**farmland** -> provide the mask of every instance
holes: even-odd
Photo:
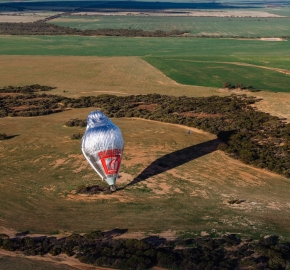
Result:
[[[228,81],[234,84],[241,82],[246,86],[253,86],[260,89],[283,92],[289,92],[289,74],[282,73],[276,70],[270,69],[266,69],[262,66],[253,66],[243,63],[230,62],[200,61],[192,60],[187,58],[185,59],[148,57],[144,57],[145,60],[160,70],[169,77],[178,82],[183,84],[219,87],[223,85],[223,82]]]
[[[289,51],[288,41],[274,42],[270,42],[259,40],[211,39],[195,38],[197,39],[185,38],[133,38],[111,37],[88,37],[66,36],[0,36],[1,45],[0,50],[0,55],[53,55],[98,56],[148,56],[161,57],[165,56],[169,57],[184,57],[195,58],[195,60],[202,60],[242,62],[280,68],[290,69],[290,61],[288,57]],[[18,45],[21,41],[21,46]]]
[[[17,22],[15,23],[24,22],[34,22],[38,20],[42,20],[50,16],[57,14],[56,12],[32,12],[34,11],[28,12],[19,12],[3,11],[5,12],[0,12],[0,22]]]
[[[0,232],[24,232],[45,234],[63,237],[75,232],[83,233],[95,230],[112,230],[118,228],[128,230],[128,236],[141,238],[150,235],[171,237],[220,236],[226,233],[236,233],[241,236],[257,238],[274,234],[279,235],[283,241],[289,241],[290,206],[289,197],[290,179],[269,171],[244,164],[216,148],[219,142],[216,136],[198,129],[135,118],[112,118],[122,131],[125,142],[124,157],[117,185],[121,189],[112,194],[85,195],[75,193],[79,186],[107,185],[98,178],[81,153],[79,140],[71,140],[72,134],[84,132],[85,128],[64,126],[69,119],[85,119],[89,112],[97,108],[74,108],[56,114],[34,117],[10,117],[0,118],[0,134],[6,133],[10,139],[0,140]],[[120,96],[155,93],[177,96],[201,97],[240,94],[255,96],[263,100],[253,105],[259,109],[290,121],[290,57],[289,40],[275,41],[259,40],[264,36],[276,37],[289,34],[289,18],[202,17],[86,16],[62,16],[49,22],[80,29],[111,28],[125,28],[151,30],[188,30],[191,35],[222,35],[226,37],[241,35],[251,39],[213,38],[141,38],[74,36],[0,36],[0,86],[40,84],[56,87],[48,93],[74,98],[104,94],[112,94]],[[0,267],[14,268],[21,263],[25,268],[46,269],[65,269],[49,263],[33,263],[23,258],[16,260],[0,255]],[[239,89],[231,90],[223,88],[223,82],[240,83],[262,91],[253,93]],[[289,7],[262,8],[258,11],[284,16],[290,16]],[[188,148],[192,151],[187,161],[167,169],[168,158],[178,158],[188,154]],[[47,11],[39,15],[23,14],[22,19],[28,21],[39,16],[48,16]],[[149,177],[139,182],[135,179],[143,173]],[[61,2],[58,8],[72,4]],[[237,200],[242,202],[236,205],[228,202]]]
[[[184,16],[180,17],[158,16],[139,16],[118,16],[118,13],[113,16],[104,15],[102,16],[65,16],[49,21],[52,23],[66,27],[71,27],[79,29],[90,29],[109,28],[116,29],[120,28],[127,29],[140,29],[152,31],[158,30],[169,31],[176,30],[187,31],[189,36],[221,36],[225,37],[240,36],[253,38],[271,36],[277,37],[286,36],[289,34],[290,26],[290,18],[271,18],[264,17],[260,18],[228,17],[216,17],[215,14],[209,14],[210,17],[192,17]],[[215,13],[222,13],[221,11]]]
[[[278,42],[270,42],[255,40],[213,39],[156,38],[128,38],[106,37],[44,36],[31,37],[27,36],[22,37],[16,36],[1,36],[1,41],[0,54],[13,55],[72,55],[95,56],[141,56],[162,71],[168,76],[183,84],[187,84],[218,87],[222,87],[222,82],[226,81],[230,81],[234,78],[245,85],[252,85],[257,89],[275,91],[288,92],[289,79],[288,70],[290,67],[289,50],[288,41]],[[197,71],[201,78],[194,77]],[[248,63],[257,66],[247,66]],[[21,41],[21,47],[18,46]],[[235,80],[231,83],[237,83]],[[266,69],[262,67],[271,68]]]

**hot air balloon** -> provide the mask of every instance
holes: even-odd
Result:
[[[87,126],[86,131],[83,137],[81,146],[83,154],[89,163],[102,179],[106,181],[109,184],[111,192],[116,190],[116,186],[115,186],[119,171],[121,162],[124,144],[122,134],[120,130],[103,112],[97,110],[90,113],[87,118]]]

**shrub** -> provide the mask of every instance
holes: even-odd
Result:
[[[82,138],[83,134],[79,133],[75,133],[77,134],[73,134],[71,135],[71,139],[75,140],[80,139]]]
[[[60,254],[61,254],[61,248],[54,246],[49,252],[52,256],[56,256]]]

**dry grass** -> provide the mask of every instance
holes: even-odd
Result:
[[[43,117],[29,118],[1,118],[1,130],[10,135],[20,135],[8,140],[0,142],[0,164],[1,168],[0,185],[0,227],[12,228],[21,231],[48,233],[59,231],[68,231],[85,232],[96,229],[107,230],[115,228],[126,228],[132,231],[159,232],[168,230],[181,231],[193,231],[199,235],[202,231],[232,232],[264,234],[278,233],[285,237],[289,235],[290,207],[288,189],[290,181],[281,176],[248,166],[230,158],[220,151],[215,151],[216,141],[214,135],[192,131],[189,136],[186,129],[179,126],[135,119],[114,119],[121,129],[125,140],[125,154],[118,184],[120,190],[112,196],[108,195],[77,196],[72,194],[78,185],[106,184],[99,180],[96,174],[83,157],[80,150],[80,142],[69,138],[72,133],[83,131],[85,129],[64,127],[63,123],[72,118],[84,118],[92,109],[77,109]],[[241,199],[246,201],[238,205],[230,205],[226,202],[230,199]],[[134,179],[133,183],[127,186]]]
[[[132,232],[192,231],[198,234],[202,232],[223,232],[227,231],[256,234],[280,234],[289,237],[290,207],[288,190],[290,181],[278,175],[250,167],[230,158],[220,151],[215,151],[215,136],[206,133],[193,131],[189,136],[186,127],[134,119],[114,119],[123,132],[126,144],[124,158],[118,185],[125,188],[112,195],[77,196],[73,191],[80,185],[105,184],[99,180],[82,155],[80,149],[80,142],[71,140],[71,134],[85,130],[80,128],[68,128],[63,125],[70,118],[85,118],[92,108],[67,111],[54,115],[32,118],[0,118],[1,131],[9,135],[20,135],[8,140],[0,142],[0,165],[1,169],[0,184],[0,226],[25,231],[48,233],[60,231],[70,231],[84,232],[97,229],[127,228]],[[7,85],[22,85],[38,83],[58,87],[50,93],[74,97],[107,93],[121,95],[154,93],[195,96],[230,95],[229,91],[212,88],[179,85],[145,62],[137,57],[62,57],[33,56],[0,56],[0,64],[6,68],[0,70],[0,87]],[[281,93],[260,92],[254,94],[265,99],[256,106],[284,118],[289,117],[290,105],[289,93]],[[238,199],[246,201],[237,205],[230,205],[226,202],[231,199]],[[134,180],[133,185],[126,185]]]
[[[221,89],[206,87],[181,85],[167,77],[161,72],[138,57],[82,57],[66,56],[62,57],[44,56],[0,56],[0,65],[6,68],[0,70],[0,87],[8,85],[43,84],[58,87],[52,93],[73,97],[77,97],[87,95],[97,95],[105,93],[119,95],[156,93],[172,95],[203,96],[218,95],[223,96],[231,94],[231,92]],[[290,93],[275,93],[262,91],[257,93],[250,93],[248,94],[260,97],[264,100],[256,104],[258,108],[277,116],[290,119]]]
[[[105,93],[120,95],[156,93],[175,95],[211,95],[219,92],[217,89],[211,88],[179,85],[159,71],[138,57],[82,57],[66,56],[62,57],[40,56],[0,56],[0,65],[6,67],[0,71],[0,86],[11,85],[21,85],[39,83],[58,87],[53,93],[74,97],[88,95],[97,95]],[[63,90],[70,91],[63,94]]]
[[[263,99],[262,101],[254,105],[259,109],[259,110],[264,111],[281,118],[287,118],[287,122],[290,122],[290,97],[289,93],[283,93],[263,92],[254,94],[256,96]]]
[[[45,12],[35,12],[37,13],[31,12],[8,12],[2,13],[0,11],[0,21],[1,23],[5,22],[10,23],[26,23],[33,22],[44,19],[55,14],[56,13],[50,12],[51,13]]]

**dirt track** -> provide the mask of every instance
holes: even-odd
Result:
[[[63,254],[57,256],[53,256],[49,254],[42,256],[26,256],[19,252],[13,252],[2,249],[0,249],[0,258],[6,256],[18,258],[22,258],[29,259],[37,261],[50,262],[60,265],[67,265],[72,267],[76,269],[87,270],[110,270],[113,268],[108,268],[98,267],[81,263],[79,260],[72,257],[69,257]]]

